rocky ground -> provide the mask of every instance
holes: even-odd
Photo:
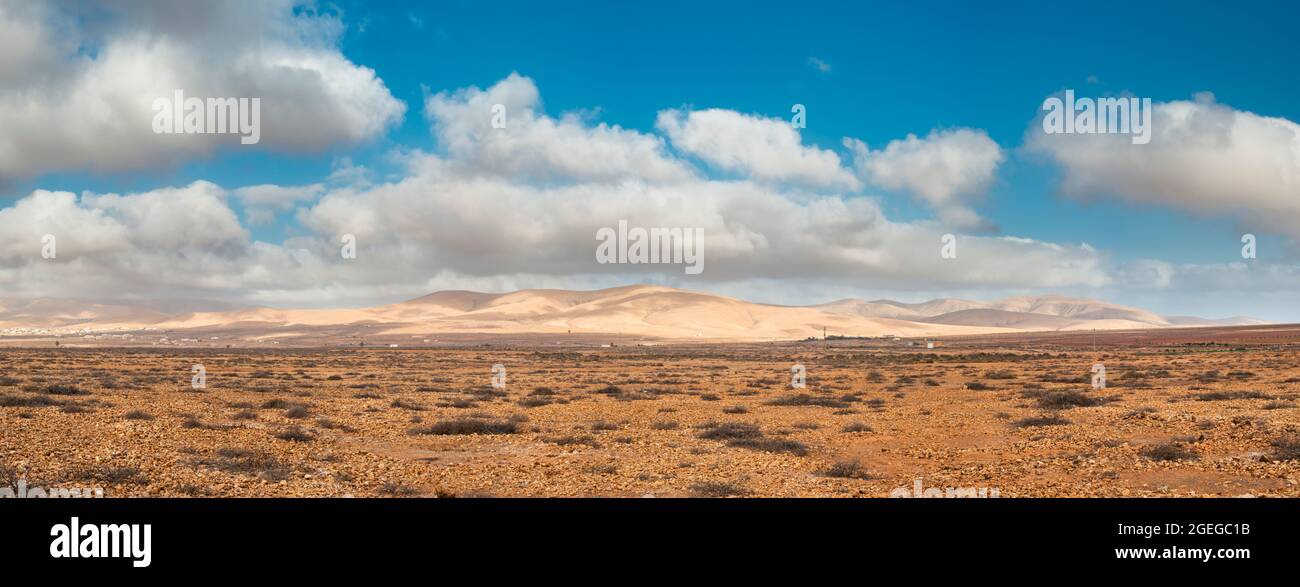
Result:
[[[0,348],[0,486],[101,487],[108,496],[691,496],[882,497],[932,488],[1003,496],[1300,496],[1300,346],[1284,335],[1276,340],[1239,342],[1169,340],[1107,344],[1060,341],[952,341],[935,350],[866,341],[566,349],[492,346],[449,349],[210,349]],[[1106,367],[1106,389],[1093,389],[1090,371],[1095,362]],[[796,364],[805,368],[805,387],[791,387]],[[195,364],[203,367],[204,389],[193,389]],[[504,387],[494,386],[494,364],[505,367]]]

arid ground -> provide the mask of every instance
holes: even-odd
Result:
[[[693,496],[888,497],[898,488],[971,488],[1004,496],[1300,496],[1300,326],[1269,326],[948,338],[933,350],[906,340],[859,339],[757,344],[610,346],[485,341],[446,348],[201,349],[25,347],[0,349],[0,485],[102,487],[106,496]],[[1105,365],[1106,388],[1092,388],[1093,364]],[[206,386],[193,390],[193,365],[203,365]],[[791,387],[795,364],[807,371],[804,388]],[[505,387],[493,386],[495,364],[505,366]]]

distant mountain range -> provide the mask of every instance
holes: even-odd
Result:
[[[883,300],[846,299],[812,306],[788,306],[754,303],[720,295],[656,286],[637,285],[592,291],[536,289],[497,294],[466,291],[442,291],[404,302],[361,309],[283,309],[257,308],[190,311],[181,304],[121,304],[48,299],[0,301],[0,331],[12,335],[38,330],[49,332],[162,330],[237,328],[244,331],[275,330],[280,337],[297,329],[308,335],[313,328],[358,325],[373,334],[434,335],[444,333],[537,334],[616,334],[662,339],[740,340],[797,339],[827,334],[847,336],[933,336],[1034,331],[1103,330],[1265,324],[1259,320],[1241,317],[1216,320],[1182,316],[1161,316],[1145,310],[1094,300],[1053,295],[1017,297],[985,302],[943,298],[914,304]]]
[[[1141,328],[1187,326],[1225,326],[1266,324],[1262,320],[1246,317],[1234,317],[1218,320],[1184,316],[1161,316],[1143,309],[1084,298],[1074,298],[1058,295],[1014,297],[985,302],[954,299],[938,299],[916,304],[901,303],[890,300],[865,301],[856,299],[847,299],[814,306],[833,313],[877,317],[887,317],[939,324],[1000,327],[1029,330],[1132,329]]]

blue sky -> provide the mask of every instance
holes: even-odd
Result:
[[[1274,209],[1237,209],[1232,201],[1186,208],[1101,182],[1069,193],[1062,189],[1063,164],[1024,148],[1044,97],[1071,88],[1081,95],[1148,97],[1158,103],[1189,101],[1199,92],[1212,92],[1216,104],[1233,111],[1300,122],[1300,41],[1295,33],[1300,6],[1292,2],[1233,4],[1189,2],[1106,3],[974,2],[773,2],[723,3],[341,2],[293,7],[294,14],[323,14],[342,27],[330,47],[356,66],[368,68],[406,112],[381,132],[310,149],[219,149],[159,164],[118,169],[65,168],[5,178],[5,206],[37,189],[134,193],[205,180],[227,189],[259,184],[300,185],[320,182],[343,162],[369,169],[372,183],[398,180],[409,172],[395,154],[446,154],[423,111],[426,97],[473,86],[488,89],[514,71],[535,83],[547,116],[583,111],[588,119],[655,136],[660,111],[719,108],[761,118],[789,119],[791,104],[806,104],[809,125],[799,133],[804,145],[838,153],[849,168],[853,157],[841,141],[849,136],[876,150],[911,133],[923,137],[936,130],[971,129],[985,133],[1005,154],[990,184],[971,200],[976,211],[999,229],[983,236],[1010,236],[1071,245],[1089,244],[1114,265],[1152,259],[1171,264],[1224,264],[1240,261],[1240,234],[1254,232],[1260,239],[1258,262],[1295,266],[1297,230],[1256,220],[1276,216]],[[987,295],[1046,289],[1117,295],[1127,301],[1156,304],[1162,312],[1207,311],[1188,289],[1166,296],[1147,288],[1028,287],[1018,283]],[[876,185],[843,196],[874,199],[890,221],[924,223],[934,217],[932,208],[903,190]],[[279,213],[274,224],[244,224],[252,240],[280,245],[310,232],[293,213]],[[1255,309],[1245,302],[1217,313],[1289,314],[1282,301],[1290,284],[1271,281],[1273,303]],[[806,301],[733,281],[721,290],[777,301]],[[970,293],[965,286],[943,283],[917,289],[918,294]],[[710,177],[724,176],[715,167],[692,159]],[[231,197],[229,206],[245,220],[242,201]],[[868,288],[863,295],[892,291]],[[1234,298],[1226,291],[1214,303]]]
[[[1185,2],[1115,3],[1110,10],[1038,2],[976,3],[756,2],[741,10],[735,4],[690,2],[618,3],[337,2],[347,27],[341,49],[352,60],[375,69],[397,98],[418,105],[425,91],[489,85],[514,70],[537,80],[549,112],[599,108],[599,120],[651,132],[658,110],[685,105],[722,108],[786,118],[791,104],[803,103],[811,110],[805,141],[836,149],[841,136],[857,136],[872,145],[938,127],[966,126],[985,129],[1000,145],[1018,146],[1043,97],[1067,87],[1100,96],[1130,92],[1160,100],[1187,99],[1201,90],[1213,92],[1220,102],[1261,114],[1300,120],[1300,67],[1294,61],[1300,46],[1293,25],[1300,20],[1300,6],[1290,2],[1261,3],[1248,12],[1214,3]],[[1154,255],[1171,261],[1228,261],[1238,254],[1240,227],[1229,221],[1113,202],[1076,202],[1057,197],[1052,170],[1013,157],[983,208],[1006,232],[1050,240],[1087,241],[1127,259]],[[38,185],[71,190],[122,191],[208,178],[224,185],[312,182],[329,173],[334,157],[350,156],[355,164],[374,164],[389,148],[437,148],[424,119],[408,115],[401,126],[372,144],[311,157],[265,153],[220,156],[172,170],[115,176],[76,174],[48,177]],[[893,198],[887,208],[903,219],[925,215],[905,198]],[[832,68],[825,74],[808,63],[813,56]],[[279,230],[262,230],[258,236],[277,240]],[[1260,254],[1266,258],[1281,252],[1267,247]]]

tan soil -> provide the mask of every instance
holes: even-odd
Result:
[[[932,351],[879,341],[599,348],[491,347],[443,349],[324,349],[304,350],[0,348],[0,407],[0,427],[0,488],[24,479],[29,486],[102,486],[108,496],[368,496],[391,495],[526,496],[685,496],[700,493],[803,497],[882,497],[921,478],[924,487],[996,488],[1002,496],[1300,496],[1300,462],[1281,459],[1272,441],[1300,432],[1300,328],[1274,329],[1266,340],[1235,340],[1219,331],[1170,331],[1166,337],[1117,333],[1095,343],[1089,334],[955,339]],[[794,441],[806,448],[806,455],[739,447],[698,436],[708,422],[753,423],[765,439]],[[445,420],[503,421],[513,416],[518,422],[513,434],[423,435],[410,430]],[[1071,391],[1112,400],[1093,407],[1049,408],[1038,405],[1043,393]],[[1149,446],[1174,441],[1191,454],[1187,460],[1161,461],[1141,454]],[[822,474],[831,464],[856,459],[870,479],[833,478]],[[797,393],[845,407],[771,405],[770,401]],[[1016,420],[1054,412],[1069,424],[1018,428]],[[1094,361],[1107,365],[1108,388],[1094,391],[1086,379]],[[554,390],[553,403],[528,408],[518,403],[541,386]],[[504,395],[491,388],[493,363],[508,369]],[[807,367],[807,388],[790,389],[792,364]],[[307,417],[292,418],[287,407],[262,407],[273,400],[306,405]],[[1236,391],[1267,396],[1201,400],[1196,394]],[[206,390],[190,389],[193,364],[206,368]],[[309,441],[286,440],[275,437],[295,425],[305,430]],[[77,387],[81,395],[49,394],[58,383]],[[845,432],[852,423],[865,423],[872,431]],[[127,419],[138,410],[153,419]]]

